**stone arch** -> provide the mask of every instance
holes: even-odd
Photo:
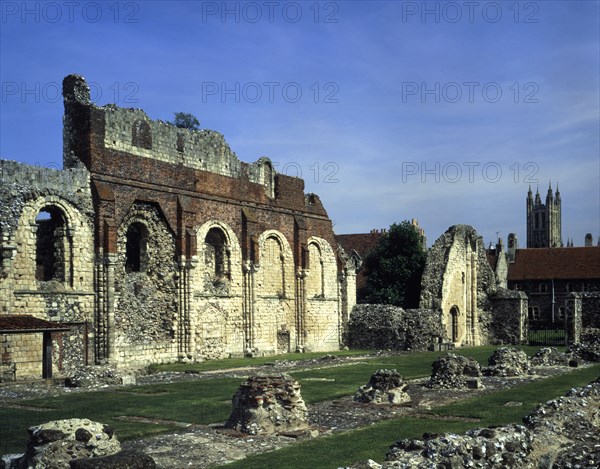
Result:
[[[308,264],[309,268],[306,283],[306,293],[308,298],[324,298],[324,265],[321,252],[321,249],[318,243],[313,241],[308,244],[309,261]]]
[[[258,288],[257,293],[262,296],[269,297],[277,297],[281,299],[289,297],[292,292],[290,277],[293,273],[293,258],[292,251],[288,242],[283,234],[275,230],[267,230],[260,235],[258,241],[260,257],[259,264],[260,266]]]
[[[335,299],[337,295],[337,258],[330,244],[323,238],[313,236],[308,239],[309,261],[309,266],[307,280],[307,298]]]
[[[81,286],[90,282],[92,277],[94,260],[92,240],[92,230],[90,221],[79,209],[63,198],[53,195],[49,195],[30,200],[23,206],[14,236],[17,246],[15,264],[25,267],[25,272],[19,275],[21,283],[25,281],[30,289],[36,289],[39,281],[53,281],[65,287]],[[53,244],[53,254],[46,260],[42,260],[45,253],[41,251],[44,243],[40,238],[45,230],[48,234],[47,243]],[[49,213],[48,220],[56,219],[54,226],[48,225],[42,229],[43,224],[52,222],[42,222],[43,218],[38,218],[41,212]]]
[[[205,294],[233,294],[232,288],[239,288],[241,284],[241,251],[237,236],[229,225],[217,220],[209,220],[200,226],[196,232],[198,243],[198,262],[193,283]]]
[[[460,311],[457,305],[453,305],[450,310],[450,337],[452,342],[458,342],[459,338],[459,332],[460,328],[459,325]]]
[[[115,321],[117,346],[125,351],[129,347],[158,341],[168,344],[174,332],[177,310],[177,291],[176,280],[177,272],[175,242],[175,236],[158,204],[140,201],[136,201],[131,206],[117,229],[117,256],[115,268]]]
[[[145,272],[148,266],[148,250],[147,248],[149,233],[148,227],[142,222],[137,221],[130,224],[126,232],[126,243],[125,264],[126,272]]]
[[[41,281],[56,281],[61,282],[70,281],[71,276],[72,252],[71,240],[69,235],[67,222],[64,212],[55,205],[49,205],[44,207],[39,211],[35,221],[36,225],[35,229],[36,245],[36,280]]]

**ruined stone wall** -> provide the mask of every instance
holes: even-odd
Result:
[[[361,304],[353,306],[348,327],[347,345],[352,348],[361,349],[424,350],[433,349],[444,336],[444,332],[440,312],[433,310],[418,309],[406,310],[399,307],[390,305],[378,305]]]
[[[0,314],[29,314],[42,319],[72,324],[73,332],[66,340],[56,340],[57,350],[53,362],[55,369],[64,371],[79,365],[93,351],[83,332],[84,324],[93,324],[94,316],[92,204],[87,171],[79,169],[64,171],[37,167],[0,159],[0,250],[2,254],[2,264],[0,276]],[[8,349],[13,362],[17,362],[17,377],[38,376],[41,369],[41,334],[6,336],[5,342],[12,344]],[[49,226],[53,236],[49,238],[43,226]],[[40,216],[50,217],[49,222]]]
[[[482,331],[487,333],[487,337],[484,343],[497,344],[509,344],[518,345],[527,343],[528,331],[528,305],[527,296],[522,292],[500,289],[499,288],[495,295],[491,296],[492,308],[492,312],[488,317],[489,323],[486,327],[482,327]]]
[[[600,292],[581,292],[581,298],[582,304],[581,308],[582,314],[582,327],[600,328]]]
[[[121,109],[112,105],[100,107],[90,102],[89,89],[83,77],[71,75],[64,79],[63,171],[34,168],[11,162],[2,162],[0,221],[1,270],[0,277],[0,312],[25,313],[73,325],[69,333],[55,334],[55,363],[66,371],[87,362],[135,365],[166,361],[195,360],[245,354],[269,354],[294,350],[337,350],[348,313],[355,301],[355,276],[351,263],[339,256],[330,220],[317,194],[305,194],[302,179],[277,174],[266,156],[251,164],[240,162],[219,133],[207,130],[190,131],[149,119],[142,110]],[[40,211],[50,220],[40,219]],[[42,254],[52,249],[51,257]]]
[[[198,246],[197,260],[192,271],[191,292],[191,300],[194,313],[191,333],[194,341],[192,359],[200,359],[222,358],[231,355],[242,355],[244,350],[244,329],[242,308],[243,288],[243,278],[241,248],[237,237],[230,226],[217,220],[210,220],[199,227],[197,232]],[[210,232],[215,232],[223,234],[222,258],[218,256],[214,246],[206,242]],[[223,269],[219,271],[216,262],[221,262]]]
[[[247,165],[239,160],[220,133],[210,130],[191,130],[179,128],[166,122],[151,120],[142,109],[125,109],[110,105],[98,108],[104,112],[105,122],[104,144],[106,149],[113,149],[133,155],[144,157],[236,178],[242,174],[242,167]],[[267,195],[271,196],[272,174],[272,166],[269,158],[262,158],[246,168],[250,181],[264,186]]]
[[[159,210],[155,205],[144,203],[135,203],[117,231],[117,261],[115,271],[115,348],[117,361],[136,365],[172,359],[173,353],[177,309],[175,241]],[[128,265],[127,245],[128,241],[127,233],[132,225],[138,226],[147,231],[141,235],[146,237],[140,265]],[[134,239],[137,235],[129,237]]]
[[[308,239],[309,267],[306,272],[306,311],[304,323],[304,343],[307,351],[327,351],[339,347],[342,329],[339,307],[337,258],[331,246],[325,239],[314,236]]]
[[[496,284],[498,288],[502,288],[507,289],[508,269],[507,255],[503,252],[500,252],[499,257],[498,255],[496,267],[494,272],[496,279]]]
[[[252,314],[253,321],[250,327],[254,332],[252,343],[254,348],[253,352],[261,354],[272,354],[278,351],[288,352],[296,342],[295,299],[295,273],[292,250],[288,241],[282,233],[276,230],[268,230],[260,235],[258,241],[260,256],[259,266],[254,274],[254,283],[253,295],[255,299]]]
[[[422,282],[421,308],[440,310],[442,314],[442,319],[446,332],[446,338],[456,344],[478,345],[482,343],[480,319],[484,319],[485,311],[490,311],[489,295],[496,291],[496,279],[487,259],[482,239],[470,225],[456,225],[451,227],[437,240],[429,251]]]

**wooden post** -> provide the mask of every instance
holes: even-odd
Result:
[[[52,339],[50,330],[43,332],[43,347],[42,370],[42,376],[44,379],[48,379],[52,378]]]

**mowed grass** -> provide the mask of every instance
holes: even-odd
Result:
[[[221,378],[207,379],[167,384],[125,387],[114,390],[91,392],[78,392],[51,398],[11,402],[28,407],[19,409],[0,405],[0,454],[23,451],[27,438],[26,429],[30,426],[52,420],[66,418],[86,418],[104,423],[114,427],[121,441],[182,429],[177,423],[206,424],[226,421],[231,409],[231,398],[243,379]],[[333,367],[290,373],[302,383],[302,395],[309,404],[353,394],[358,387],[366,383],[374,371],[381,368],[395,368],[407,379],[430,376],[432,362],[445,352],[421,352],[384,356],[373,355],[358,357],[357,361]],[[278,360],[320,358],[325,353],[291,354],[272,357],[231,359],[206,362],[195,365],[166,365],[155,368],[160,369],[207,371],[227,368],[246,367]],[[461,348],[457,353],[475,358],[482,364],[487,364],[488,357],[496,347]],[[365,355],[369,351],[340,351],[335,355]],[[136,420],[122,420],[122,416],[158,420],[157,424]],[[523,347],[528,354],[533,354],[540,347]],[[335,364],[334,360],[323,360],[323,367]]]
[[[0,405],[0,454],[23,451],[27,440],[27,427],[52,420],[68,418],[85,418],[107,424],[115,429],[119,439],[126,440],[181,429],[177,423],[207,424],[226,420],[231,410],[231,398],[240,383],[239,379],[215,378],[211,379],[169,384],[124,387],[114,390],[72,393],[45,399],[37,399],[11,402],[28,408],[12,408]],[[146,423],[135,420],[121,420],[121,416],[154,419],[172,422]]]
[[[276,360],[295,361],[321,358],[325,355],[344,356],[368,355],[374,352],[370,350],[342,350],[344,351],[322,352],[298,353],[289,353],[265,357],[243,357],[212,360],[192,364],[184,363],[150,365],[149,370],[152,374],[163,371],[186,372],[202,372],[220,370],[232,368],[253,367],[272,363]]]

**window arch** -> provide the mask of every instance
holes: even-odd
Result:
[[[312,242],[308,245],[309,259],[309,274],[307,278],[307,298],[324,298],[324,265],[323,258],[320,247],[317,243]]]
[[[459,334],[459,317],[460,313],[458,308],[455,304],[450,310],[451,328],[451,338],[452,342],[457,342]]]
[[[281,241],[275,236],[268,236],[265,240],[262,255],[261,264],[263,267],[263,289],[265,296],[275,296],[282,298],[286,298],[285,279],[285,257]]]
[[[133,123],[132,132],[132,144],[135,146],[146,149],[152,149],[152,137],[150,125],[146,121],[142,120],[137,120]]]
[[[229,270],[230,254],[227,245],[227,239],[223,231],[217,227],[213,227],[208,232],[205,238],[205,263],[208,271],[214,276],[214,280],[219,280],[228,277],[230,269]]]
[[[558,320],[562,321],[563,320],[565,319],[565,315],[566,309],[564,306],[560,306],[558,312]]]
[[[64,282],[70,279],[71,261],[71,244],[68,235],[67,222],[64,212],[59,208],[53,205],[44,207],[39,211],[35,219],[36,231],[36,269],[35,274],[36,280],[43,281],[55,281]]]
[[[140,222],[134,222],[128,227],[126,235],[126,272],[145,272],[147,268],[149,258],[147,249],[149,232],[146,226]]]

